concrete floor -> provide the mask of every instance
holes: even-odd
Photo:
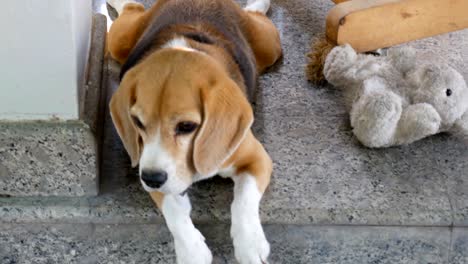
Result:
[[[259,79],[254,130],[274,160],[274,173],[271,185],[264,198],[262,208],[264,220],[272,223],[368,224],[405,225],[468,225],[468,147],[460,139],[450,135],[433,136],[408,146],[377,150],[373,150],[362,147],[353,136],[348,119],[348,115],[342,103],[341,92],[330,87],[315,87],[306,81],[304,70],[310,40],[322,32],[326,13],[331,7],[330,1],[279,0],[272,3],[271,18],[280,30],[285,57]],[[142,192],[132,172],[127,173],[128,160],[107,114],[104,161],[104,170],[101,187],[103,192],[127,191]],[[422,53],[450,62],[468,78],[468,30],[410,43]],[[216,179],[198,184],[190,191],[194,201],[194,213],[204,219],[228,219],[228,209],[225,205],[229,203],[230,195],[226,196],[224,189],[230,193],[230,182]],[[109,96],[118,86],[117,76],[119,67],[110,61]],[[96,7],[102,6],[103,0],[95,1]]]
[[[272,6],[271,16],[280,31],[285,57],[259,79],[254,130],[274,160],[274,174],[261,206],[261,217],[266,226],[266,235],[272,243],[271,263],[443,263],[468,264],[468,145],[452,135],[439,135],[422,140],[409,146],[378,150],[372,150],[362,147],[353,136],[340,92],[330,87],[316,87],[306,81],[304,71],[309,44],[312,38],[322,33],[326,14],[332,5],[329,0],[274,0]],[[5,263],[149,263],[171,263],[174,259],[171,242],[162,217],[140,185],[135,172],[129,168],[129,160],[114,129],[108,113],[106,113],[101,194],[93,198],[20,198],[0,199],[2,220],[12,224],[0,226],[0,262]],[[227,225],[230,221],[229,205],[232,198],[232,182],[215,178],[197,184],[188,191],[193,205],[192,215],[195,223],[199,224],[215,254],[215,263],[234,263]],[[468,29],[412,43],[420,52],[451,63],[468,79]],[[109,60],[108,98],[118,86],[119,66]],[[95,0],[95,11],[105,11],[102,0]]]
[[[307,82],[303,71],[311,39],[323,32],[325,17],[332,4],[326,0],[317,1],[299,0],[277,0],[272,3],[271,18],[280,31],[284,53],[284,58],[259,79],[254,130],[274,160],[274,172],[272,182],[262,202],[261,211],[263,221],[270,224],[317,225],[342,225],[352,228],[359,226],[395,226],[393,234],[405,233],[405,226],[438,227],[460,226],[455,231],[450,228],[434,235],[436,248],[448,241],[447,254],[441,248],[442,256],[436,263],[468,263],[468,257],[462,248],[467,244],[466,227],[468,223],[468,145],[459,138],[449,135],[440,135],[428,138],[408,146],[377,150],[373,150],[362,147],[353,136],[340,92],[330,87],[317,87]],[[147,208],[138,213],[148,216],[148,211],[152,204],[137,182],[134,171],[128,170],[128,160],[108,118],[106,127],[103,192],[119,193],[125,203]],[[193,217],[195,222],[229,222],[229,204],[232,198],[231,192],[232,184],[227,180],[213,179],[195,185],[189,192],[193,203]],[[468,29],[410,43],[422,54],[453,64],[468,79]],[[110,62],[109,95],[118,87],[117,79],[118,65]],[[305,258],[296,263],[308,263],[312,260],[318,261],[320,253],[298,251],[299,255],[311,255],[310,259]],[[372,263],[357,253],[358,257],[340,261],[336,263]],[[366,248],[366,241],[372,243],[373,238],[367,237],[354,246]],[[421,254],[409,252],[417,258],[411,263],[425,263]],[[393,260],[387,256],[381,259],[385,263],[404,263]],[[386,248],[374,249],[370,252],[389,252]],[[339,243],[345,237],[335,237],[335,243]],[[291,248],[289,252],[294,256],[298,252]],[[151,1],[144,1],[148,7]],[[433,231],[421,231],[428,234]]]
[[[450,239],[446,235],[449,231],[445,228],[393,227],[296,226],[266,225],[265,230],[271,244],[270,264],[376,264],[380,263],[397,264],[443,264],[466,264],[467,257],[462,250],[468,245],[467,241],[459,243],[449,255]],[[9,245],[5,248],[0,248],[0,263],[38,264],[43,263],[92,264],[144,264],[148,263],[161,264],[175,263],[175,255],[171,236],[167,228],[152,224],[114,225],[54,225],[38,224],[34,226],[22,225],[14,225],[0,226],[0,245]],[[200,225],[199,228],[206,238],[214,257],[213,264],[236,264],[229,236],[229,225]],[[453,240],[458,241],[465,233],[457,229]]]

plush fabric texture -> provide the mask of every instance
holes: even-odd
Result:
[[[466,83],[461,74],[448,65],[416,59],[415,50],[407,47],[389,49],[387,55],[381,56],[358,54],[349,45],[334,47],[327,57],[324,67],[324,74],[327,81],[333,85],[341,88],[345,93],[346,103],[349,108],[351,125],[358,140],[367,147],[376,148],[407,144],[441,132],[456,132],[468,135],[468,89]]]

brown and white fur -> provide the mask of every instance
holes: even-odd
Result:
[[[266,15],[270,4],[269,0],[251,0],[243,10],[232,0],[159,0],[148,11],[140,4],[126,0],[108,0],[109,4],[117,10],[119,16],[111,27],[108,37],[108,49],[112,57],[123,65],[122,81],[110,104],[112,119],[134,166],[139,165],[140,178],[144,188],[159,207],[173,236],[178,263],[211,263],[212,256],[201,234],[194,226],[190,218],[191,205],[185,190],[193,183],[216,175],[232,178],[235,184],[233,201],[231,207],[232,219],[231,234],[235,250],[235,257],[241,263],[266,263],[270,248],[263,231],[259,215],[259,204],[262,196],[269,183],[272,170],[272,161],[260,143],[252,133],[253,111],[248,99],[258,74],[276,62],[281,55],[281,49],[278,31]],[[174,10],[183,13],[181,17],[185,24],[167,24],[154,35],[156,20],[163,24],[178,14]],[[205,15],[210,15],[210,21],[187,23],[187,17]]]

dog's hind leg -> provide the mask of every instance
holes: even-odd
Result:
[[[244,8],[244,10],[254,12],[259,12],[263,14],[264,16],[267,13],[270,7],[270,0],[248,0],[247,4]]]
[[[111,56],[121,64],[125,62],[130,52],[146,28],[150,15],[148,11],[146,11],[143,5],[129,0],[108,0],[107,2],[119,12],[119,16],[113,23],[108,34],[108,49]]]
[[[282,51],[279,32],[270,19],[262,12],[256,11],[252,8],[247,8],[251,5],[247,5],[245,9],[247,12],[246,33],[247,39],[254,53],[256,59],[257,69],[259,73],[263,72],[266,68],[272,65],[281,57]],[[259,0],[252,3],[252,7],[259,5],[265,1]],[[269,1],[267,2],[269,7]]]
[[[137,2],[133,0],[107,0],[107,2],[110,6],[116,10],[119,16],[121,15],[123,11],[125,6],[130,3],[132,3],[136,4]]]
[[[194,226],[190,217],[191,206],[189,198],[187,194],[181,195],[167,195],[157,192],[153,192],[149,194],[156,203],[161,211],[166,221],[166,223],[174,239],[174,243],[178,264],[210,264],[212,261],[212,256],[211,252],[205,243],[205,239],[201,233]]]

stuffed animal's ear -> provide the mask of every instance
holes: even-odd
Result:
[[[253,111],[246,97],[238,86],[231,80],[226,78],[224,82],[211,87],[206,87],[202,88],[200,93],[203,110],[203,118],[201,127],[194,141],[193,159],[195,168],[197,172],[203,175],[210,175],[216,173],[219,168],[232,154],[237,149],[249,130],[253,122]]]
[[[141,152],[141,142],[140,137],[132,120],[130,114],[130,108],[135,102],[135,97],[136,81],[132,73],[127,73],[119,87],[112,97],[110,104],[110,114],[116,129],[131,160],[132,167],[136,167],[138,164]]]

